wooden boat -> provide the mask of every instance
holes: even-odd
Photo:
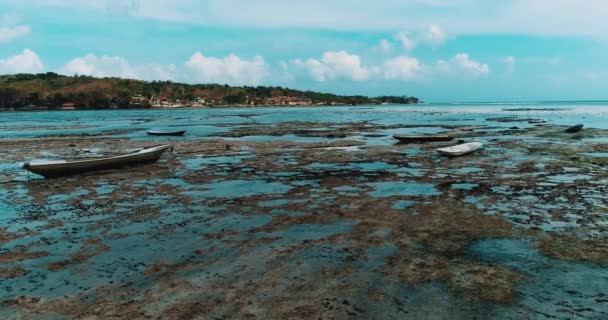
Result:
[[[47,178],[63,176],[105,169],[112,169],[130,165],[149,163],[157,161],[162,155],[166,151],[173,148],[170,144],[146,149],[144,149],[136,153],[119,156],[95,159],[79,160],[66,161],[66,160],[28,162],[24,165],[24,169],[43,176]]]
[[[178,131],[156,131],[152,130],[147,132],[148,135],[159,136],[183,136],[186,132],[186,130]]]
[[[431,142],[446,141],[450,141],[454,139],[454,137],[449,135],[394,135],[393,138],[398,140],[403,143],[422,143]]]
[[[474,152],[483,147],[483,144],[479,142],[474,142],[470,143],[467,143],[454,146],[445,148],[437,149],[437,152],[442,155],[452,157],[456,157],[466,155]]]
[[[578,132],[582,130],[584,126],[583,124],[580,124],[573,126],[566,129],[565,132],[568,133],[574,133]]]
[[[530,124],[541,124],[546,123],[546,121],[541,119],[532,119],[527,122]]]

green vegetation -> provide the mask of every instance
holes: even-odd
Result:
[[[215,84],[200,84],[194,85],[175,83],[168,81],[145,81],[115,78],[97,78],[86,76],[65,76],[50,72],[42,74],[21,74],[0,76],[0,109],[47,109],[68,108],[89,109],[150,107],[154,105],[163,106],[179,102],[181,106],[208,106],[241,105],[253,106],[268,105],[353,105],[391,103],[396,104],[407,104],[418,103],[418,98],[403,96],[388,96],[373,98],[362,96],[345,96],[307,91],[301,91],[278,87],[237,87]]]

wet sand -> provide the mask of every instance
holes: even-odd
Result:
[[[0,216],[0,317],[37,318],[171,319],[244,318],[326,319],[367,318],[495,319],[566,318],[598,319],[608,317],[608,196],[608,158],[600,156],[608,147],[608,130],[590,128],[572,136],[563,133],[564,126],[555,124],[529,125],[511,119],[505,124],[490,117],[485,123],[383,124],[371,121],[333,122],[287,121],[275,124],[250,122],[226,124],[225,130],[200,137],[165,140],[137,140],[109,130],[95,133],[50,135],[43,139],[15,138],[0,140],[2,163],[16,164],[25,159],[44,158],[51,149],[54,157],[81,157],[118,154],[141,147],[170,142],[176,149],[154,164],[48,180],[28,174],[9,164],[0,173],[0,206],[6,213]],[[468,156],[451,159],[440,157],[434,149],[456,143],[400,144],[390,139],[390,132],[420,128],[452,134],[466,141],[484,141],[485,149]]]

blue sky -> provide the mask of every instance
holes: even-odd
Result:
[[[608,3],[602,0],[506,0],[496,1],[474,0],[294,0],[290,1],[270,0],[109,0],[87,1],[55,0],[0,0],[0,73],[53,71],[65,74],[84,74],[98,76],[116,76],[149,80],[168,80],[192,83],[211,82],[238,85],[276,85],[344,94],[385,95],[413,95],[428,101],[491,101],[608,99]]]

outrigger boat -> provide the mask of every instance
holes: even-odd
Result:
[[[456,157],[466,155],[474,152],[483,147],[483,144],[479,142],[473,142],[471,143],[467,143],[454,146],[445,148],[437,149],[437,152],[442,155],[450,157]]]
[[[584,125],[583,124],[580,124],[573,126],[566,129],[565,132],[568,133],[575,133],[579,132],[583,129]]]
[[[48,178],[71,175],[79,173],[87,172],[105,169],[111,169],[118,168],[130,165],[149,163],[158,161],[164,152],[173,148],[170,144],[146,149],[144,149],[138,152],[124,155],[97,159],[77,160],[70,160],[38,161],[25,163],[23,167],[25,169]]]
[[[149,135],[158,136],[183,136],[186,132],[185,130],[179,131],[160,131],[150,130],[152,131],[147,131],[148,136]]]
[[[453,140],[455,136],[445,135],[394,135],[393,138],[398,140],[403,143],[423,143],[430,142],[449,141]]]
[[[538,119],[532,119],[527,122],[530,124],[542,124],[547,122],[546,120]]]

